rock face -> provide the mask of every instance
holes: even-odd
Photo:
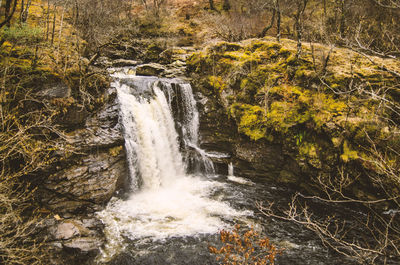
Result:
[[[114,156],[112,149],[84,156],[79,163],[49,176],[44,186],[47,191],[42,193],[42,202],[50,209],[58,213],[65,213],[90,212],[101,209],[101,206],[105,204],[111,197],[117,189],[122,188],[121,185],[123,182],[122,178],[127,174],[125,164],[125,155],[122,151],[122,147],[116,147],[118,153]]]
[[[166,71],[165,67],[160,64],[154,63],[148,63],[150,64],[145,64],[141,65],[136,68],[136,73],[137,75],[148,76],[159,76]]]
[[[113,67],[120,67],[131,66],[135,66],[142,63],[141,61],[130,60],[124,59],[117,59],[113,61],[112,64]]]
[[[47,175],[38,186],[38,197],[44,207],[54,215],[45,221],[45,228],[48,232],[49,238],[47,239],[54,255],[53,264],[59,264],[63,260],[69,260],[68,265],[94,258],[97,254],[104,241],[101,222],[95,217],[95,212],[102,209],[112,196],[117,194],[119,190],[123,189],[127,180],[128,172],[125,159],[124,140],[119,122],[119,111],[116,98],[116,92],[110,89],[106,95],[107,103],[95,113],[88,117],[88,112],[81,121],[84,124],[69,132],[66,137],[66,149],[55,155],[61,157],[60,161],[52,168],[43,173]],[[59,121],[63,127],[69,126],[68,120]]]
[[[46,87],[39,92],[38,91],[37,96],[48,99],[59,98],[66,98],[70,97],[71,93],[71,90],[66,84],[61,81],[59,81],[59,82],[51,84],[46,85]]]
[[[81,263],[83,264],[90,260],[94,259],[98,253],[99,248],[103,245],[102,223],[98,220],[94,218],[76,218],[64,219],[57,216],[57,219],[50,217],[45,221],[48,228],[47,235],[47,239],[49,247],[49,252],[52,256],[50,259],[51,264],[74,264]]]
[[[239,134],[235,123],[227,114],[223,106],[218,98],[211,96],[206,97],[199,91],[197,95],[200,114],[200,125],[201,147],[208,151],[226,154],[226,158],[210,157],[216,165],[218,173],[223,174],[228,174],[228,169],[227,164],[232,162],[237,174],[251,178],[258,177],[266,178],[276,181],[281,171],[289,170],[295,177],[294,183],[298,181],[299,167],[289,158],[284,155],[281,145],[268,143],[267,141],[260,140],[256,142],[250,140],[245,136]],[[202,90],[199,86],[197,89]]]

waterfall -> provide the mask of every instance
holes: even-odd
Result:
[[[228,174],[227,179],[233,182],[234,182],[245,185],[254,185],[254,183],[249,180],[248,180],[244,178],[235,176],[234,173],[234,167],[232,162],[231,161],[228,165]]]
[[[231,161],[228,166],[228,176],[234,176],[234,169],[233,164]]]
[[[138,190],[140,181],[145,189],[155,188],[173,181],[178,177],[184,175],[184,171],[181,154],[179,151],[178,136],[168,102],[165,96],[155,82],[153,88],[154,98],[147,99],[142,97],[136,97],[130,94],[128,88],[125,84],[118,89],[118,97],[121,105],[121,116],[124,129],[125,144],[127,152],[128,162],[131,178],[131,185],[133,190]]]
[[[198,147],[199,114],[190,84],[173,83],[175,80],[162,80],[144,77],[131,77],[128,82],[122,83],[118,82],[114,84],[117,90],[121,113],[121,119],[124,130],[125,145],[127,153],[130,175],[131,189],[135,191],[139,189],[141,185],[145,188],[156,188],[162,185],[166,185],[184,174],[192,163],[200,172],[202,168],[206,174],[214,174],[214,168],[212,162],[207,156],[206,152]],[[179,105],[180,119],[175,123],[173,116],[173,102],[178,93],[180,101],[176,98],[175,103]],[[182,141],[186,155],[184,165],[179,146],[179,137],[176,127],[181,129]]]
[[[250,211],[239,211],[232,208],[229,203],[214,195],[223,190],[225,184],[215,181],[208,176],[214,173],[213,165],[206,152],[199,147],[199,114],[190,84],[178,80],[149,77],[129,76],[118,73],[113,84],[117,91],[120,108],[120,116],[124,131],[125,145],[130,175],[130,195],[128,199],[124,200],[114,198],[103,211],[96,213],[105,225],[105,232],[108,242],[104,250],[104,256],[111,256],[122,249],[126,238],[133,240],[139,240],[143,239],[162,240],[171,237],[182,237],[216,233],[220,230],[229,226],[226,221],[238,216],[251,215]]]

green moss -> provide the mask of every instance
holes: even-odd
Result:
[[[257,41],[253,41],[249,47],[252,51],[267,51],[272,49],[275,50],[280,50],[282,46],[279,43],[275,42],[271,42],[256,40]]]
[[[253,140],[258,140],[264,137],[266,133],[264,109],[260,107],[247,104],[234,104],[231,108],[230,112],[233,117],[237,120],[238,124],[239,133],[243,133],[248,136]]]
[[[343,152],[341,156],[339,157],[345,162],[349,162],[349,161],[357,159],[359,157],[357,151],[352,150],[347,141],[344,141],[343,148]]]
[[[280,55],[285,57],[289,57],[289,56],[291,53],[289,50],[283,47],[279,50],[279,53]]]
[[[220,93],[227,87],[227,84],[223,81],[221,77],[217,76],[211,76],[208,78],[208,82],[210,86],[214,88]]]
[[[268,123],[274,130],[282,133],[286,133],[292,127],[296,125],[304,123],[310,119],[311,115],[309,111],[296,104],[292,102],[276,101],[271,104],[268,114],[267,112],[267,119]]]
[[[209,48],[209,51],[216,52],[224,52],[233,51],[237,51],[242,49],[242,47],[240,44],[234,43],[224,42],[220,42],[215,45]]]

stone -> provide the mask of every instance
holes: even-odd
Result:
[[[68,107],[67,108],[67,112],[58,119],[57,118],[57,122],[61,125],[70,129],[72,127],[78,127],[84,125],[87,118],[88,118],[89,114],[85,107],[79,104],[74,104]]]
[[[40,194],[41,201],[50,209],[59,213],[70,213],[79,212],[83,210],[87,212],[92,212],[100,209],[101,205],[106,204],[117,190],[123,188],[124,179],[127,175],[127,171],[125,157],[125,152],[121,152],[115,156],[110,155],[110,150],[103,150],[103,151],[86,156],[81,159],[81,164],[76,164],[56,172],[55,174],[49,176],[43,184],[44,190]]]
[[[148,76],[158,76],[162,74],[162,73],[166,71],[165,67],[163,65],[156,63],[151,63],[147,64],[139,65],[136,69],[136,73],[137,75]]]
[[[71,89],[64,83],[60,81],[60,82],[55,83],[48,85],[36,94],[39,97],[48,99],[59,98],[67,98],[71,96]]]
[[[290,184],[295,184],[299,181],[299,177],[294,174],[295,173],[286,170],[282,170],[279,174],[279,175],[278,179],[277,179],[279,183]]]
[[[119,117],[119,108],[116,102],[116,98],[114,98],[114,102],[102,109],[97,113],[91,117],[86,119],[85,129],[80,129],[70,132],[67,139],[68,143],[74,146],[79,147],[79,149],[83,151],[87,151],[91,150],[95,148],[105,148],[112,147],[120,145],[124,143],[124,138],[122,132],[122,128],[118,121]]]
[[[63,243],[63,246],[69,248],[78,249],[81,251],[86,252],[98,250],[103,244],[103,242],[101,239],[94,237],[78,237],[80,238],[75,238]]]
[[[113,64],[110,60],[109,58],[103,56],[98,58],[97,59],[94,63],[95,66],[107,67],[111,67]]]
[[[74,237],[80,234],[79,228],[77,226],[70,222],[66,223],[62,223],[58,225],[54,234],[55,239],[69,239]]]
[[[142,63],[142,62],[134,60],[122,59],[117,59],[113,61],[112,62],[112,66],[115,67],[120,67],[131,66],[135,66]]]

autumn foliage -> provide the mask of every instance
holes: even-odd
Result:
[[[283,249],[279,249],[274,245],[270,241],[267,237],[263,238],[252,228],[241,235],[240,229],[240,225],[236,225],[233,231],[222,230],[220,233],[220,239],[223,244],[223,246],[219,249],[213,246],[209,246],[210,253],[217,255],[216,259],[225,265],[239,265],[250,264],[259,265],[274,264],[276,256],[282,253]]]

